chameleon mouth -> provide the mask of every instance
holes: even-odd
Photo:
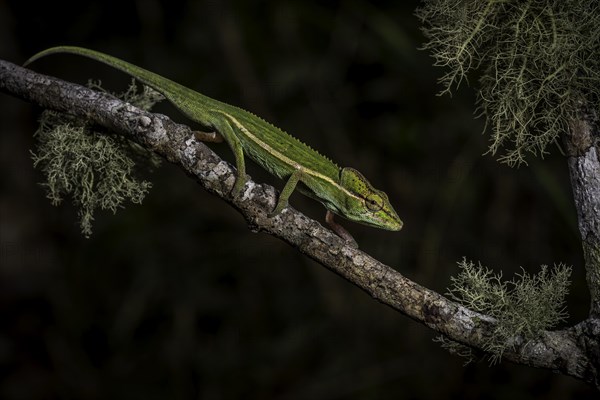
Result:
[[[403,222],[402,221],[398,219],[399,220],[389,220],[384,222],[382,221],[378,221],[378,223],[371,225],[378,228],[387,230],[392,231],[399,231],[401,230],[403,226]]]
[[[395,214],[385,213],[386,219],[379,219],[375,218],[368,220],[360,219],[356,219],[346,218],[365,225],[373,227],[390,231],[400,231],[403,227],[403,223],[398,216],[394,213]]]
[[[394,231],[400,231],[403,227],[403,222],[401,221],[395,221],[389,228],[389,230]]]
[[[394,211],[392,211],[385,214],[387,218],[386,219],[385,221],[379,221],[380,224],[376,226],[390,231],[399,231],[401,230],[403,226],[403,222]]]

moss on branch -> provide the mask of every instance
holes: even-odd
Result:
[[[140,204],[151,187],[151,183],[137,178],[134,174],[135,161],[145,160],[147,165],[158,166],[159,158],[128,139],[98,131],[100,128],[81,118],[58,112],[47,110],[41,114],[40,126],[35,135],[37,139],[36,149],[32,153],[33,164],[42,171],[45,181],[40,184],[46,188],[48,197],[54,205],[60,204],[65,196],[70,196],[78,211],[82,233],[87,237],[91,236],[94,213],[97,209],[110,210],[114,213],[127,200]],[[118,96],[139,107],[148,109],[160,99],[155,92],[145,89],[140,93],[133,82],[127,91]],[[89,86],[101,90],[99,83],[90,83]]]
[[[495,318],[497,322],[493,333],[486,340],[483,349],[491,354],[492,362],[498,361],[506,350],[513,348],[517,340],[529,341],[537,339],[544,331],[555,327],[566,318],[565,299],[570,281],[571,268],[561,264],[551,269],[544,265],[537,274],[531,275],[524,271],[509,281],[502,280],[502,273],[495,274],[488,268],[464,260],[458,263],[461,270],[457,276],[451,278],[452,284],[449,290],[450,297],[469,308]],[[444,342],[446,347],[452,349],[456,348]],[[470,354],[461,349],[462,354]]]

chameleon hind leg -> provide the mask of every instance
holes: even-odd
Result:
[[[240,140],[235,134],[233,129],[228,121],[222,121],[214,124],[217,131],[225,140],[234,154],[237,171],[237,175],[232,191],[233,196],[238,196],[242,191],[246,182],[245,163],[243,149]]]
[[[275,216],[278,214],[287,206],[289,198],[295,189],[297,184],[300,180],[303,174],[302,169],[298,168],[290,176],[279,196],[278,201],[274,209],[269,213],[269,217]]]
[[[330,228],[339,236],[346,241],[347,244],[355,248],[358,248],[358,244],[349,232],[341,225],[337,223],[334,219],[334,215],[333,211],[327,210],[325,219]]]
[[[203,142],[217,143],[221,143],[224,139],[222,135],[215,131],[209,132],[202,131],[196,130],[197,131],[193,131],[193,133],[196,139]]]

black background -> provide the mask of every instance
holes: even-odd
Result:
[[[142,174],[155,184],[143,205],[131,205],[115,214],[97,213],[93,236],[87,240],[79,233],[76,211],[67,201],[59,207],[50,206],[28,155],[40,110],[16,98],[0,94],[0,399],[346,399],[589,399],[596,393],[582,382],[546,371],[506,363],[490,366],[485,362],[463,366],[464,361],[440,348],[430,330],[394,312],[282,242],[248,230],[242,217],[227,205],[203,191],[179,169],[166,163],[156,172]],[[571,323],[585,318],[589,300],[565,159],[555,147],[544,159],[528,159],[529,165],[515,170],[496,162],[494,155],[486,154],[488,135],[482,135],[483,121],[474,119],[474,91],[466,85],[451,97],[436,97],[441,70],[433,68],[430,56],[417,48],[425,43],[413,13],[419,2],[377,1],[161,1],[36,2],[0,1],[0,58],[19,64],[39,50],[58,44],[80,45],[109,53],[161,74],[215,98],[246,108],[268,119],[343,165],[356,167],[387,193],[406,224],[401,232],[388,232],[344,222],[364,250],[425,286],[444,293],[462,258],[478,260],[511,278],[522,267],[534,274],[542,264],[566,263],[574,266],[568,305]],[[123,91],[130,78],[107,67],[77,56],[57,55],[37,62],[32,69],[78,83],[100,78],[107,89]],[[314,218],[324,220],[322,205],[295,194],[290,203]],[[256,181],[284,185],[251,164],[248,172]],[[185,118],[165,103],[155,109],[185,123]],[[227,160],[233,159],[226,145],[212,146]]]

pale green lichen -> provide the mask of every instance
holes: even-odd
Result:
[[[450,298],[473,310],[493,317],[496,321],[494,331],[486,339],[483,350],[491,354],[492,363],[498,361],[506,350],[512,348],[517,341],[528,342],[537,338],[544,331],[553,328],[566,319],[565,299],[568,289],[571,268],[561,264],[551,269],[544,265],[537,274],[531,275],[524,271],[509,281],[502,280],[502,273],[495,274],[488,268],[464,260],[458,263],[461,270],[457,276],[451,278],[452,284],[448,293]],[[462,345],[450,345],[444,340],[445,347],[455,348],[471,357]]]
[[[151,186],[150,182],[140,180],[134,176],[135,160],[145,160],[149,166],[158,166],[158,157],[123,137],[105,132],[98,132],[100,128],[81,118],[58,112],[45,110],[40,119],[40,126],[35,134],[37,140],[36,150],[31,152],[35,167],[40,168],[46,180],[40,184],[46,188],[47,194],[53,205],[59,205],[65,196],[70,196],[78,211],[82,233],[87,237],[91,236],[94,213],[97,209],[110,210],[114,213],[127,200],[136,203],[141,203]],[[130,102],[148,109],[159,99],[153,93],[146,91],[138,93],[133,83],[121,97]],[[89,85],[98,89],[98,83]]]
[[[489,151],[494,154],[501,149],[505,152],[499,159],[511,165],[524,163],[526,154],[544,155],[549,144],[556,143],[560,135],[569,131],[570,124],[590,105],[600,110],[600,3],[582,0],[521,1],[511,0],[426,0],[416,14],[424,23],[424,32],[428,40],[424,47],[432,52],[436,65],[446,68],[440,80],[443,87],[442,93],[449,93],[472,73],[479,76],[478,103],[480,114],[485,117],[492,136]]]

